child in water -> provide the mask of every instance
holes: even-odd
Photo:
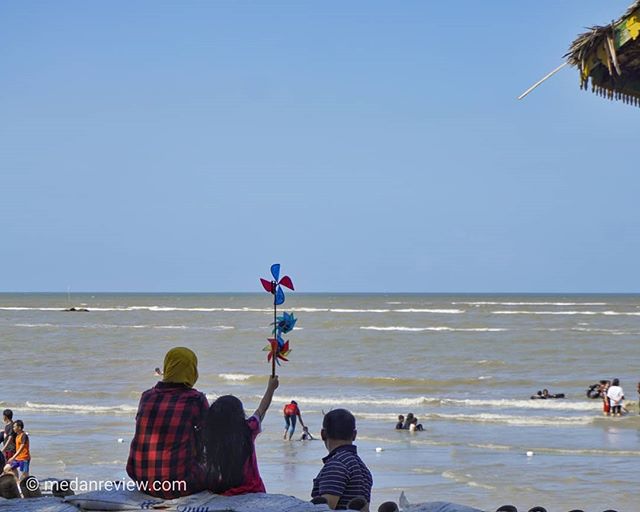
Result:
[[[204,430],[204,442],[206,450],[206,468],[207,488],[215,493],[229,496],[250,493],[266,492],[264,484],[259,473],[255,451],[255,439],[261,431],[261,423],[271,403],[274,391],[278,386],[278,376],[271,376],[265,393],[257,409],[251,417],[246,418],[242,402],[232,394],[220,397],[211,405],[206,418]]]
[[[307,426],[304,426],[303,428],[303,432],[300,438],[300,440],[314,440],[314,438],[310,433]]]

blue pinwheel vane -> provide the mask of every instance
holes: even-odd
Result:
[[[289,346],[289,340],[285,341],[283,336],[293,330],[297,320],[292,313],[283,312],[279,317],[277,313],[277,306],[282,305],[285,301],[285,295],[282,286],[294,291],[294,286],[290,277],[285,275],[280,278],[280,264],[273,264],[270,269],[273,279],[269,280],[264,279],[260,279],[262,285],[267,292],[273,294],[274,317],[272,335],[273,337],[268,339],[269,344],[263,350],[269,352],[267,356],[267,361],[272,363],[272,376],[275,376],[275,364],[280,365],[280,360],[284,361],[288,361],[287,357],[291,350]]]

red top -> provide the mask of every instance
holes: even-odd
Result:
[[[236,487],[229,489],[220,494],[228,496],[250,493],[266,493],[265,487],[259,472],[255,450],[255,440],[257,436],[261,431],[261,426],[259,418],[255,415],[247,419],[247,425],[251,432],[251,438],[254,448],[252,455],[246,462],[244,468],[244,480],[242,484]]]
[[[199,492],[205,488],[205,476],[204,465],[199,463],[203,452],[199,431],[203,426],[204,419],[208,409],[208,402],[204,394],[185,385],[159,382],[155,387],[144,392],[141,397],[136,417],[136,430],[131,445],[126,469],[129,476],[136,482],[148,482],[148,488],[145,492],[153,496],[168,499]],[[187,487],[186,491],[176,484],[174,489],[162,489],[162,482],[186,481]]]
[[[295,404],[290,403],[285,405],[283,411],[285,416],[293,416],[300,415],[300,411],[297,405]]]

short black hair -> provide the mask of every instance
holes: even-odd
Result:
[[[10,409],[6,409],[3,411],[3,415],[7,417],[10,421],[13,417],[13,411]]]
[[[615,386],[619,386],[619,380],[618,378],[614,378],[612,382],[612,385]]]
[[[351,441],[356,428],[355,418],[347,409],[336,409],[329,412],[324,416],[323,423],[323,428],[325,431],[328,438],[333,439]]]
[[[17,420],[13,423],[17,425],[22,429],[24,429],[24,424],[22,420]]]

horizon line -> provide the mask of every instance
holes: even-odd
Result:
[[[640,295],[640,292],[567,291],[547,291],[543,292],[521,291],[495,291],[491,292],[481,291],[418,291],[303,291],[294,291],[300,295],[325,295],[329,294],[338,295]],[[129,295],[228,295],[232,294],[251,295],[263,295],[264,291],[75,291],[71,292],[65,291],[41,291],[0,291],[0,295],[34,294],[65,295]]]

